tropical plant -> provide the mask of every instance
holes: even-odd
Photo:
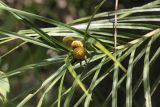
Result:
[[[23,93],[19,93],[23,98],[18,102],[17,107],[22,107],[39,93],[42,92],[41,96],[36,106],[39,107],[43,106],[45,97],[51,92],[54,93],[58,93],[56,98],[49,104],[52,107],[77,107],[81,106],[88,107],[106,107],[112,105],[112,107],[118,107],[122,106],[131,107],[133,106],[138,107],[146,106],[147,107],[152,107],[152,95],[155,93],[160,82],[160,77],[159,73],[154,79],[153,83],[151,85],[150,77],[154,76],[152,72],[158,72],[151,69],[155,61],[159,60],[160,48],[159,40],[160,32],[159,21],[160,23],[160,16],[158,13],[160,10],[160,0],[156,0],[152,2],[142,6],[129,9],[124,9],[108,12],[96,13],[106,0],[103,0],[100,4],[96,6],[95,11],[92,16],[82,18],[75,20],[69,24],[65,24],[55,20],[20,10],[9,7],[1,1],[0,4],[0,10],[8,12],[28,26],[31,29],[24,29],[17,32],[7,31],[3,29],[0,29],[1,38],[0,39],[0,43],[2,44],[13,41],[19,40],[19,39],[24,41],[22,42],[0,57],[2,59],[7,55],[25,44],[31,43],[39,47],[50,49],[59,53],[64,53],[54,57],[42,60],[36,63],[26,65],[7,72],[0,75],[0,84],[4,84],[4,80],[7,81],[3,87],[0,87],[0,98],[5,103],[7,99],[6,95],[9,90],[9,84],[7,78],[13,77],[37,68],[45,67],[49,65],[53,65],[57,63],[61,64],[61,67],[59,68],[43,81],[39,88],[31,90],[27,96],[24,96]],[[78,61],[74,61],[72,53],[73,50],[62,42],[62,36],[70,36],[82,41],[83,42],[88,53],[86,61],[83,59],[80,65]],[[57,27],[45,28],[40,28],[33,23],[32,19],[50,24]],[[133,96],[140,91],[144,92],[144,96],[141,96],[142,103],[140,102]],[[65,78],[69,77],[72,76],[72,85],[68,87],[65,83]],[[109,92],[106,94],[101,91],[102,83],[107,86]],[[113,77],[113,82],[107,82],[104,84],[103,81],[111,81]],[[119,104],[119,99],[122,99],[123,104]],[[59,87],[55,87],[58,83]],[[143,89],[139,88],[143,85]],[[58,90],[51,90],[55,88]],[[117,93],[122,92],[120,95]]]

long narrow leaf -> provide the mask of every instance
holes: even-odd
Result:
[[[73,77],[76,81],[77,83],[88,97],[89,94],[84,85],[79,78],[76,73],[71,64],[69,60],[69,56],[68,58],[67,56],[66,63],[67,68]]]
[[[146,104],[145,102],[146,106],[147,107],[152,107],[151,98],[150,89],[149,74],[149,65],[150,67],[149,60],[149,56],[152,40],[153,39],[151,39],[148,44],[147,49],[146,47],[146,52],[144,61],[143,76],[144,88],[145,100]]]
[[[129,64],[127,72],[127,76],[126,85],[126,107],[132,107],[132,73],[133,67],[133,63],[135,52],[135,50],[132,51],[134,52],[132,52],[130,57]]]
[[[90,40],[92,44],[93,44],[103,52],[117,64],[125,73],[126,71],[126,69],[121,65],[119,61],[115,59],[115,58],[111,53],[111,52],[106,49],[101,43],[92,38],[89,38],[92,40]]]

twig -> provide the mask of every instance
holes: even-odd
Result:
[[[118,83],[118,70],[117,63],[114,63],[114,70],[113,79],[112,94],[112,107],[117,107],[117,93],[118,87],[117,89]],[[114,30],[114,51],[115,55],[114,53],[115,59],[117,55],[116,54],[117,40],[117,14],[118,4],[118,0],[116,0],[115,7],[115,20],[113,24]]]
[[[117,40],[117,16],[118,4],[118,0],[116,0],[115,7],[115,16],[114,21],[115,19],[114,24],[114,46],[115,56],[116,58],[116,54]]]

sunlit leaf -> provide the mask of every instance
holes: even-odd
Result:
[[[4,102],[7,101],[7,94],[10,90],[10,86],[9,81],[7,78],[2,78],[4,79],[0,79],[0,100]],[[4,75],[6,74],[1,71],[0,72],[0,75]]]

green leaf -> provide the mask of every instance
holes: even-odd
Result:
[[[67,71],[65,71],[61,79],[60,85],[59,85],[58,98],[58,107],[61,107],[61,104],[60,106],[61,102],[61,99],[63,86],[64,79],[66,72]]]
[[[10,90],[10,86],[8,78],[2,78],[4,79],[0,79],[0,100],[3,102],[7,101],[7,94]],[[6,74],[1,71],[0,72],[0,75],[4,75]]]
[[[41,61],[37,63],[26,65],[19,68],[13,70],[6,73],[6,75],[2,75],[1,74],[0,79],[8,77],[22,73],[26,72],[27,70],[34,69],[36,68],[45,66],[57,63],[65,61],[64,60],[64,56],[59,56],[61,57],[55,57],[46,59]]]
[[[145,101],[146,107],[152,107],[152,104],[151,101],[152,103],[151,98],[150,88],[149,75],[149,68],[150,64],[149,63],[149,55],[152,42],[152,38],[153,39],[152,37],[148,44],[146,50],[145,58],[144,61],[143,76],[144,89]]]
[[[56,49],[55,48],[50,46],[46,44],[42,41],[41,40],[30,37],[25,36],[21,35],[20,35],[16,33],[11,32],[0,29],[0,34],[7,36],[13,37],[14,38],[18,38],[24,40],[24,41],[32,43],[43,47],[55,50],[58,50]]]
[[[116,63],[114,63],[114,71],[113,78],[112,91],[112,107],[117,107],[117,103],[118,95],[117,96],[118,90],[118,75],[119,71],[118,73],[119,69]],[[121,57],[121,53],[120,52],[119,57]]]
[[[27,18],[23,17],[20,15],[16,13],[12,12],[11,12],[15,17],[16,15],[16,19],[18,15],[18,20],[20,18],[22,21],[28,25],[37,33],[47,42],[54,46],[55,44],[61,47],[66,50],[71,51],[71,49],[70,48],[66,46],[62,43],[55,39],[50,37],[49,35],[44,32],[35,25],[28,20]],[[2,7],[9,7],[3,3],[1,3],[2,5]]]
[[[63,44],[63,43],[59,41],[54,38],[51,38],[48,34],[44,32],[35,25],[32,23],[27,19],[22,17],[23,21],[27,24],[38,34],[47,42],[54,46],[55,44],[66,50],[71,51],[71,49]]]
[[[95,10],[89,21],[85,30],[85,38],[87,36],[89,28],[91,23],[94,18],[95,15],[100,8],[105,2],[107,0],[103,0],[100,4],[99,3]]]
[[[70,93],[68,93],[63,106],[65,107],[69,107],[70,103],[76,88],[77,84],[76,79],[73,83],[73,84],[69,92]]]
[[[84,35],[83,34],[85,33],[68,25],[54,20],[52,19],[51,19],[41,16],[27,12],[22,11],[8,7],[0,6],[0,9],[9,11],[10,12],[17,13],[15,14],[21,15],[28,18],[31,18],[43,21],[44,22],[59,26],[59,27],[67,29],[76,33],[79,35],[81,35],[83,38]]]
[[[14,51],[18,48],[22,46],[28,42],[22,42],[22,43],[16,46],[4,54],[0,56],[0,60],[1,59],[9,54]]]
[[[62,75],[66,68],[65,69],[65,65],[64,65],[60,67],[56,72],[51,75],[44,81],[43,82],[39,88],[33,93],[32,94],[28,94],[17,106],[18,107],[22,107],[32,98],[41,90],[48,84],[53,80],[52,85],[50,86],[54,86],[54,83],[58,81],[59,78],[60,80],[61,75]],[[47,91],[47,93],[50,89],[51,88],[53,87],[49,87]],[[40,99],[40,104],[38,105],[41,105],[41,101]]]
[[[96,71],[93,78],[92,77],[92,81],[89,88],[89,93],[92,93],[93,90],[97,79],[101,70],[102,66],[104,65],[106,61],[106,57],[105,56],[97,66],[97,70]],[[93,94],[90,94],[90,96],[87,96],[84,104],[84,107],[89,107],[91,99],[92,99],[91,96]],[[82,95],[82,97],[83,97],[83,96]]]
[[[73,77],[76,81],[77,83],[81,88],[88,97],[89,95],[89,94],[81,80],[79,78],[72,66],[69,60],[69,57],[67,57],[66,60],[66,64],[67,68]]]
[[[155,35],[159,34],[160,33],[160,29],[158,29],[160,28],[156,29],[144,35],[140,38],[133,40],[124,45],[117,46],[117,49],[121,49],[134,45],[144,41],[145,40],[149,38],[154,36]]]
[[[92,38],[88,38],[91,40],[88,40],[103,52],[117,64],[125,73],[126,71],[126,70],[116,58],[112,55],[110,51],[105,48],[101,43],[96,40]]]
[[[126,107],[132,107],[132,77],[133,63],[135,52],[135,48],[131,54],[129,62],[128,70],[127,71],[127,75],[126,88]]]
[[[43,103],[43,100],[46,94],[51,90],[61,77],[61,75],[59,75],[56,79],[52,81],[52,82],[47,88],[40,98],[39,103],[38,101],[37,107],[41,107]]]

